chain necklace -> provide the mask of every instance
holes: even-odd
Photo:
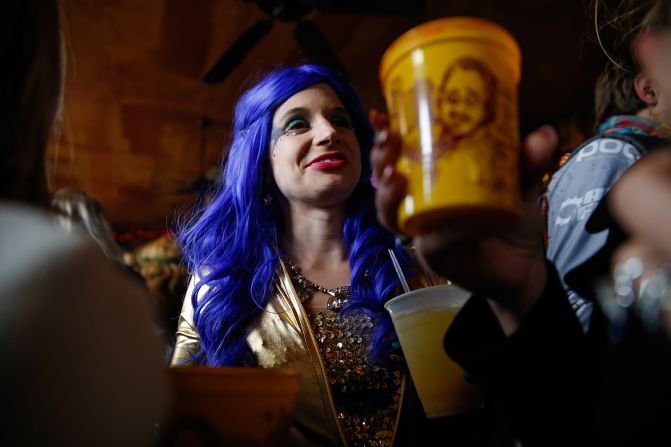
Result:
[[[310,298],[312,292],[319,292],[329,296],[327,303],[327,309],[334,311],[341,309],[342,305],[346,303],[350,294],[350,285],[342,286],[328,289],[313,282],[303,276],[295,263],[285,256],[282,256],[282,260],[289,268],[289,272],[301,302],[304,303]]]

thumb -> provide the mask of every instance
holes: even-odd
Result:
[[[558,136],[556,131],[552,126],[546,125],[540,127],[528,135],[523,142],[521,153],[520,170],[521,183],[523,191],[536,186],[547,170],[551,168],[554,156],[558,143]]]

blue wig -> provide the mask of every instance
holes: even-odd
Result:
[[[191,274],[199,278],[191,298],[194,305],[194,323],[201,339],[201,348],[195,359],[210,366],[239,365],[253,366],[255,361],[246,343],[246,337],[255,321],[264,310],[273,292],[273,281],[278,267],[283,227],[283,219],[279,205],[263,206],[263,197],[269,192],[271,131],[273,116],[278,107],[295,94],[318,83],[325,83],[333,89],[350,114],[361,149],[362,176],[347,204],[343,232],[351,269],[351,297],[343,313],[359,307],[375,318],[376,326],[372,342],[372,358],[377,360],[395,338],[390,320],[382,305],[395,294],[399,282],[386,250],[395,247],[394,237],[380,226],[376,219],[372,189],[368,180],[370,176],[369,155],[374,135],[356,92],[334,72],[317,65],[303,65],[297,67],[281,68],[271,72],[241,96],[235,110],[233,137],[228,156],[211,203],[180,229],[179,236]],[[407,269],[411,261],[403,250],[396,249],[403,266]],[[202,286],[207,286],[206,293],[198,300],[198,292]]]

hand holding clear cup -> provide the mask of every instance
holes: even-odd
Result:
[[[542,245],[543,223],[538,201],[540,190],[540,179],[550,163],[557,141],[556,131],[548,126],[543,126],[525,138],[520,152],[521,188],[520,194],[522,215],[517,223],[499,234],[486,236],[469,234],[469,229],[447,223],[440,228],[415,236],[414,243],[419,259],[427,268],[469,290],[496,300],[520,313],[524,312],[540,294],[545,284],[545,259]],[[402,150],[400,136],[391,130],[386,115],[373,111],[369,116],[377,136],[371,155],[371,165],[377,179],[376,204],[379,220],[392,231],[399,233],[397,217],[397,210],[406,192],[408,179],[394,167]]]
[[[538,203],[540,179],[548,166],[557,142],[556,132],[547,125],[529,135],[521,146],[518,141],[516,86],[519,78],[519,50],[513,38],[500,26],[478,19],[459,18],[431,22],[407,33],[387,51],[381,65],[381,76],[391,117],[374,111],[369,115],[377,136],[371,155],[371,163],[377,184],[376,204],[380,221],[393,231],[413,237],[419,260],[429,269],[469,290],[491,298],[519,315],[523,314],[540,294],[545,284],[545,259],[542,246],[543,223]],[[467,110],[466,103],[483,106]]]

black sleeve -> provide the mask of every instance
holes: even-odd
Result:
[[[453,323],[446,336],[445,345],[448,354],[464,367],[467,378],[482,388],[488,406],[509,426],[525,447],[563,445],[594,445],[594,439],[589,422],[592,418],[589,389],[590,365],[589,344],[574,313],[569,304],[554,267],[548,263],[549,278],[542,296],[527,315],[517,331],[509,337],[505,336],[494,314],[484,298],[475,295],[468,301]]]

